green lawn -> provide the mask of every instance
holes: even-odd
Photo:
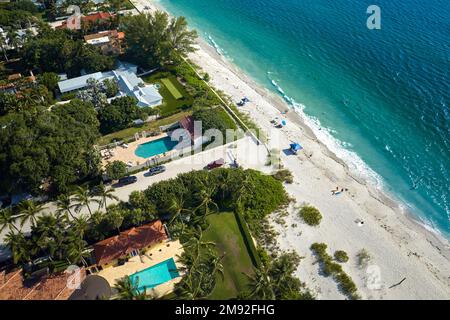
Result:
[[[176,100],[183,98],[183,96],[177,89],[173,84],[170,79],[166,78],[162,79],[161,80],[161,81],[169,91]]]
[[[161,71],[160,72],[156,72],[148,76],[143,77],[143,79],[146,83],[150,83],[154,84],[156,83],[160,85],[159,92],[163,98],[163,102],[162,105],[157,107],[160,111],[160,115],[163,116],[172,115],[177,112],[191,108],[193,103],[193,99],[176,77],[169,72]],[[178,97],[179,94],[182,97]]]
[[[126,138],[130,138],[134,136],[134,134],[138,132],[147,131],[158,130],[160,126],[162,126],[174,123],[191,114],[191,111],[185,112],[180,112],[171,116],[147,123],[146,123],[141,126],[132,127],[103,136],[98,139],[97,144],[101,146],[114,142],[114,140],[122,140]]]
[[[253,265],[251,259],[247,250],[238,225],[233,212],[223,212],[221,213],[208,216],[209,227],[204,234],[206,240],[215,242],[219,255],[224,255],[223,261],[224,271],[224,281],[218,276],[216,287],[208,299],[226,299],[235,298],[239,293],[247,288],[248,279],[244,274],[252,274],[253,270]]]

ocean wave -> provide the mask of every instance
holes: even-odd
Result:
[[[222,55],[224,55],[225,52],[224,51],[215,41],[212,37],[211,35],[207,34],[206,33],[207,39],[208,39],[210,43],[214,48],[217,53],[217,54]]]
[[[270,76],[274,73],[268,70],[267,75],[272,85],[276,90],[294,111],[301,116],[307,125],[311,128],[318,139],[327,146],[327,148],[346,163],[352,173],[372,183],[376,188],[380,190],[384,188],[382,177],[373,170],[353,151],[349,150],[352,145],[344,141],[337,139],[334,135],[336,131],[322,126],[319,119],[304,113],[305,105],[299,103],[293,98],[287,95],[284,89],[280,86],[276,80]]]

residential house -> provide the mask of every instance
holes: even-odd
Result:
[[[134,97],[137,101],[137,105],[141,107],[152,107],[160,105],[163,99],[154,85],[146,85],[141,78],[136,75],[137,67],[130,64],[122,64],[119,68],[115,70],[104,72],[99,72],[88,74],[78,77],[58,82],[59,89],[62,94],[83,89],[88,87],[88,79],[94,79],[100,82],[102,82],[107,79],[114,79],[118,84],[119,88],[119,92],[117,96],[112,98],[113,99],[124,96],[129,96]]]
[[[93,247],[94,249],[95,267],[102,269],[118,264],[119,260],[128,257],[129,255],[134,256],[139,255],[139,251],[145,251],[156,245],[169,239],[164,226],[160,220],[155,220],[153,222],[121,232],[119,235],[108,238],[97,243]]]
[[[123,42],[125,36],[124,32],[119,32],[116,30],[107,30],[109,31],[104,31],[93,34],[90,34],[83,37],[86,43],[97,47],[101,50],[103,54],[112,54],[117,55],[123,53]]]

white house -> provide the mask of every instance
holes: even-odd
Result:
[[[118,83],[119,91],[118,95],[111,99],[124,96],[130,96],[136,98],[140,107],[154,107],[160,105],[163,99],[158,90],[154,85],[147,85],[136,75],[137,67],[130,64],[121,64],[119,68],[115,70],[104,72],[99,72],[88,74],[78,77],[65,80],[58,82],[58,86],[61,93],[65,93],[83,89],[88,87],[88,79],[95,79],[100,82],[101,82],[107,79],[114,79]]]

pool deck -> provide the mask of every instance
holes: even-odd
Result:
[[[107,267],[96,274],[107,280],[111,287],[114,287],[117,280],[148,268],[168,259],[173,258],[178,269],[182,266],[178,262],[178,256],[182,254],[183,250],[181,243],[177,240],[175,241],[167,241],[150,248],[144,255],[132,257],[124,265]],[[174,289],[174,285],[181,280],[181,276],[180,276],[151,289],[147,289],[147,294],[156,298],[171,293]],[[168,243],[171,246],[167,247]]]
[[[129,148],[125,148],[121,146],[118,146],[112,149],[111,149],[114,155],[107,160],[102,157],[102,166],[105,167],[109,163],[115,161],[121,161],[127,164],[131,161],[132,167],[143,163],[150,159],[158,156],[159,155],[145,159],[136,155],[135,152],[139,146],[139,145],[156,140],[167,137],[169,135],[166,133],[162,133],[162,134],[155,136],[145,138],[141,138],[133,142],[127,144]]]

